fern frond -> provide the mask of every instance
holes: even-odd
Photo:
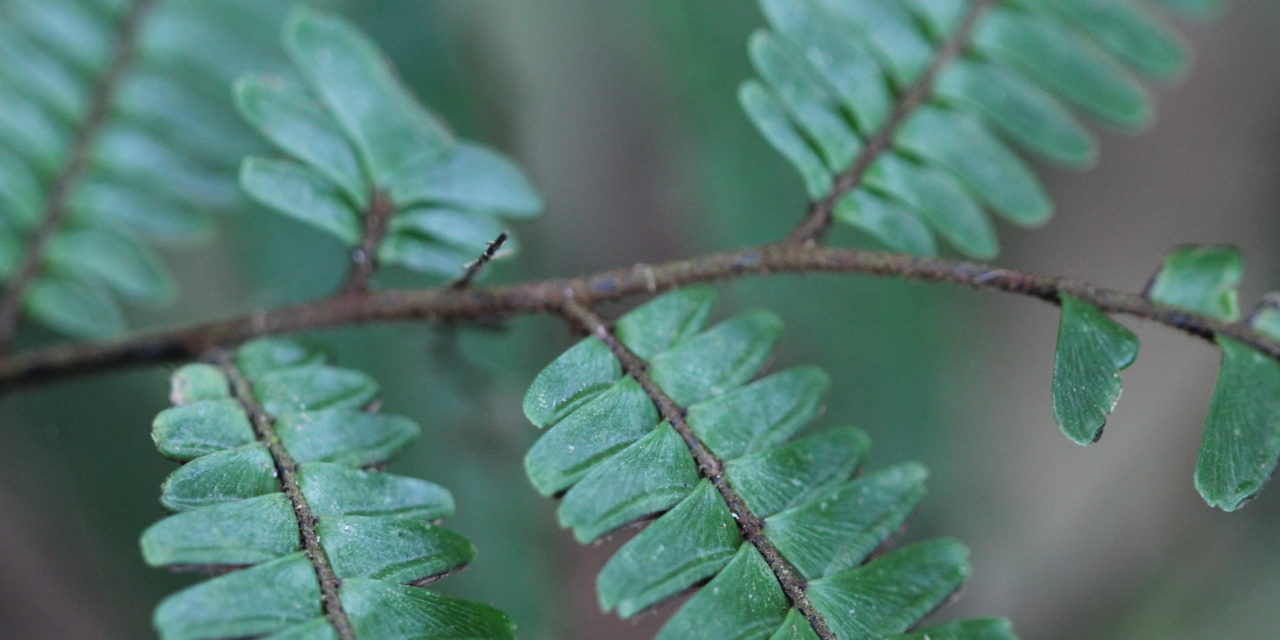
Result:
[[[325,231],[355,251],[376,254],[377,261],[441,277],[455,277],[503,231],[503,219],[521,219],[539,214],[543,201],[513,162],[486,147],[456,139],[436,116],[422,107],[395,75],[376,45],[340,18],[301,9],[290,16],[283,39],[301,80],[261,75],[242,78],[237,85],[237,101],[243,115],[289,159],[248,158],[241,168],[241,184],[251,196],[277,211]],[[371,239],[370,247],[361,246],[362,236]]]
[[[1037,226],[1048,220],[1053,207],[1035,174],[1005,141],[1054,163],[1080,167],[1093,162],[1096,142],[1068,105],[1110,124],[1130,129],[1146,126],[1153,116],[1147,93],[1130,72],[1161,80],[1169,79],[1183,67],[1187,56],[1180,39],[1138,3],[1127,0],[909,0],[760,0],[771,30],[753,34],[749,53],[761,79],[746,82],[739,93],[744,109],[766,139],[800,171],[807,193],[837,220],[858,228],[894,250],[918,254],[936,253],[935,234],[968,257],[989,258],[997,253],[996,235],[984,208],[1018,226]]]
[[[1209,504],[1227,511],[1235,510],[1257,494],[1274,472],[1280,457],[1280,364],[1274,357],[1231,337],[1218,335],[1213,338],[1222,351],[1221,371],[1208,411],[1195,476],[1196,488]],[[1120,393],[1119,371],[1133,362],[1139,345],[1134,335],[1096,308],[1080,300],[1064,296],[1053,386],[1055,415],[1067,436],[1081,445],[1096,441]],[[1190,246],[1170,253],[1144,294],[1156,303],[1234,323],[1240,315],[1236,289],[1243,274],[1243,262],[1236,248],[1221,246]],[[1280,294],[1271,293],[1261,299],[1243,324],[1264,338],[1280,339]]]
[[[261,636],[284,639],[513,638],[514,627],[504,614],[486,605],[448,598],[417,588],[464,567],[476,554],[469,540],[434,523],[453,512],[453,499],[445,489],[421,480],[372,471],[407,446],[421,429],[410,419],[367,410],[377,394],[377,383],[361,372],[326,365],[319,353],[292,342],[262,339],[212,363],[187,365],[174,374],[172,399],[176,406],[159,414],[152,435],[162,454],[184,463],[164,483],[160,502],[177,513],[158,522],[141,535],[142,552],[148,565],[229,573],[195,585],[166,598],[156,610],[154,624],[164,639],[183,640]]]
[[[782,328],[779,318],[765,311],[750,311],[704,330],[715,296],[713,290],[692,288],[664,295],[622,316],[612,332],[588,315],[580,319],[593,332],[538,374],[525,397],[524,412],[535,425],[548,429],[526,456],[526,469],[536,489],[545,495],[563,495],[558,518],[584,544],[639,520],[654,519],[613,556],[596,581],[602,607],[628,617],[710,579],[666,624],[659,638],[885,638],[910,628],[952,594],[968,575],[967,551],[958,541],[940,540],[914,545],[866,562],[902,524],[924,494],[924,468],[908,463],[854,478],[869,442],[856,428],[837,428],[792,440],[817,413],[830,383],[825,373],[814,367],[795,367],[751,382],[768,359]],[[973,630],[953,637],[1012,638],[1006,624],[974,622]]]
[[[135,0],[131,2],[86,2],[74,0],[9,0],[0,7],[0,167],[0,277],[7,291],[0,305],[0,344],[9,340],[21,313],[60,332],[78,336],[101,336],[118,332],[124,325],[117,298],[145,305],[165,304],[175,296],[173,283],[149,244],[170,245],[189,243],[209,234],[208,210],[226,208],[236,195],[228,171],[255,143],[233,114],[223,90],[238,73],[282,57],[260,39],[264,25],[280,24],[284,0],[211,2],[196,0]]]

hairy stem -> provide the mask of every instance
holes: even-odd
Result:
[[[92,89],[87,116],[75,133],[65,162],[54,179],[48,193],[40,224],[27,240],[22,260],[0,298],[0,352],[7,348],[19,326],[23,299],[27,290],[39,274],[48,243],[61,226],[68,212],[68,197],[87,167],[93,145],[106,123],[117,92],[133,60],[143,24],[156,0],[133,0],[119,26],[110,63]]]
[[[975,290],[1001,291],[1057,303],[1061,294],[1070,294],[1106,312],[1150,320],[1209,340],[1218,335],[1232,338],[1280,360],[1280,342],[1258,333],[1243,322],[1232,323],[1156,303],[1141,294],[1107,289],[1071,279],[997,268],[976,263],[852,249],[837,249],[781,243],[653,265],[641,265],[570,279],[543,280],[514,285],[460,290],[395,290],[335,297],[182,328],[146,332],[111,341],[73,344],[41,349],[0,360],[0,391],[16,386],[120,367],[194,359],[214,347],[235,345],[257,337],[373,322],[416,320],[492,320],[511,316],[558,312],[566,299],[585,304],[647,295],[688,284],[778,273],[844,273],[957,284]]]
[[[889,118],[868,140],[850,167],[839,175],[826,195],[811,205],[807,217],[790,235],[787,240],[796,243],[819,243],[829,229],[836,204],[841,198],[861,185],[867,172],[878,158],[891,149],[894,136],[905,121],[931,94],[938,73],[948,64],[962,54],[983,11],[1001,0],[977,0],[971,3],[954,33],[943,43],[920,78],[900,95]]]
[[[487,264],[491,262],[508,238],[507,232],[502,232],[492,241],[488,242],[486,248],[477,259],[466,265],[464,273],[456,279],[450,282],[446,288],[453,289],[464,289],[470,286],[471,282],[482,272]]]
[[[354,629],[343,607],[339,592],[341,582],[333,568],[319,538],[316,528],[317,521],[301,489],[298,478],[298,465],[275,433],[274,422],[254,396],[251,385],[238,369],[226,351],[216,350],[212,358],[231,383],[232,392],[250,418],[257,440],[266,447],[272,459],[280,487],[291,503],[299,529],[301,546],[315,573],[320,590],[322,611],[340,640],[356,640]]]
[[[806,581],[765,535],[765,521],[753,512],[742,497],[729,484],[724,474],[725,463],[701,441],[685,420],[686,411],[675,402],[647,373],[648,365],[620,341],[594,312],[573,300],[567,300],[561,310],[563,316],[606,344],[621,365],[625,373],[636,381],[646,393],[663,419],[681,436],[696,464],[701,476],[709,480],[724,501],[738,527],[741,537],[752,545],[763,557],[791,605],[805,617],[820,640],[836,640],[836,636],[827,625],[822,615],[806,597]]]
[[[358,245],[352,252],[350,268],[340,290],[341,294],[346,295],[368,292],[369,282],[377,268],[377,250],[386,234],[390,220],[396,208],[388,196],[376,190],[371,195],[369,208],[364,213],[364,228]]]

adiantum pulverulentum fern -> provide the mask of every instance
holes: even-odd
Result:
[[[374,471],[403,448],[421,431],[411,419],[368,410],[377,393],[377,383],[361,372],[326,365],[318,352],[289,341],[259,340],[209,364],[189,364],[173,374],[172,399],[176,406],[158,415],[152,435],[162,454],[184,463],[164,483],[160,502],[175,513],[144,531],[140,544],[150,566],[229,572],[173,594],[158,606],[153,622],[165,640],[266,637],[278,640],[445,638],[514,638],[513,625],[504,614],[489,606],[441,596],[418,587],[464,567],[476,554],[467,539],[434,523],[454,511],[452,496],[430,482]]]
[[[1209,407],[1195,474],[1196,487],[1208,504],[1231,512],[1258,493],[1274,471],[1280,456],[1280,361],[1232,338],[1220,335],[1214,338],[1222,352],[1221,371]],[[1139,345],[1132,333],[1094,307],[1068,296],[1063,298],[1053,388],[1054,413],[1066,435],[1079,444],[1088,444],[1100,438],[1107,416],[1114,408],[1120,392],[1119,371],[1133,362]],[[1221,246],[1189,246],[1171,252],[1145,292],[1153,302],[1233,323],[1239,319],[1239,306],[1235,289],[1243,274],[1242,260],[1236,248]],[[1247,319],[1248,326],[1265,337],[1280,340],[1280,300],[1273,293],[1261,299]]]
[[[299,8],[287,21],[283,40],[302,82],[281,76],[248,76],[237,82],[236,97],[242,114],[291,159],[247,158],[241,169],[241,184],[259,202],[330,234],[349,247],[358,247],[368,217],[379,207],[390,217],[386,234],[377,248],[377,261],[443,277],[453,277],[503,231],[501,218],[520,219],[539,214],[543,203],[518,167],[498,153],[479,145],[455,140],[438,118],[421,106],[396,76],[375,44],[337,17]]]
[[[211,3],[200,0],[161,0],[141,17],[136,42],[115,42],[131,3],[106,0],[11,0],[0,6],[0,151],[0,280],[12,279],[23,258],[26,241],[38,226],[56,189],[67,188],[65,221],[48,242],[37,276],[24,293],[23,304],[27,316],[58,331],[85,338],[117,333],[125,324],[116,297],[147,305],[165,304],[175,296],[174,286],[160,261],[144,241],[169,246],[189,244],[209,235],[208,211],[231,207],[237,192],[229,171],[256,143],[234,114],[223,90],[237,74],[282,58],[272,40],[260,41],[264,26],[271,33],[284,17],[284,0],[239,0]],[[119,80],[101,125],[91,134],[85,168],[61,188],[56,184],[72,158],[73,149],[94,108],[93,86],[107,74],[117,46],[135,49],[131,65]]]
[[[596,581],[602,607],[628,617],[709,580],[658,633],[661,640],[814,638],[814,629],[788,598],[772,565],[738,525],[748,514],[734,512],[716,483],[723,482],[742,499],[752,518],[763,518],[765,538],[798,576],[805,596],[838,638],[1013,638],[1007,622],[987,619],[948,625],[917,635],[899,636],[953,594],[970,572],[964,546],[948,539],[921,543],[867,561],[902,524],[924,495],[925,469],[910,463],[854,477],[869,441],[857,428],[835,428],[792,440],[818,412],[830,380],[816,367],[797,367],[756,379],[782,329],[780,319],[765,311],[750,311],[703,330],[716,296],[710,289],[690,288],[668,293],[620,317],[613,332],[620,344],[645,363],[646,377],[681,409],[691,434],[682,434],[660,415],[654,400],[638,378],[626,373],[617,353],[598,336],[586,337],[550,364],[535,378],[523,402],[526,416],[546,431],[526,456],[526,470],[536,489],[545,495],[562,495],[558,518],[584,544],[635,522],[656,518],[612,556]],[[722,462],[722,478],[710,477],[691,454],[690,436]]]
[[[962,52],[939,69],[929,93],[902,121],[885,150],[873,159],[859,184],[835,203],[834,218],[862,230],[894,250],[927,255],[936,253],[935,233],[965,255],[986,259],[998,253],[995,233],[984,207],[1018,226],[1036,226],[1048,220],[1053,206],[1032,171],[1009,147],[1004,140],[1053,163],[1078,167],[1091,163],[1096,152],[1093,138],[1067,104],[1109,124],[1131,129],[1145,126],[1153,116],[1147,93],[1129,71],[1163,81],[1176,75],[1188,57],[1179,39],[1136,1],[1124,0],[1008,0],[986,3]],[[746,82],[739,93],[744,109],[766,139],[798,169],[810,198],[820,199],[832,192],[835,176],[848,170],[868,144],[891,121],[897,100],[921,78],[976,0],[760,0],[760,4],[772,30],[755,33],[750,42],[751,59],[761,79]],[[1205,13],[1216,1],[1190,0],[1165,3],[1189,12]]]

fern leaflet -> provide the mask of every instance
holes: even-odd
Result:
[[[940,540],[915,545],[866,561],[899,528],[924,494],[924,469],[910,463],[851,479],[869,443],[857,429],[838,428],[791,440],[817,413],[830,380],[816,367],[796,367],[751,382],[767,359],[782,328],[777,316],[761,311],[748,312],[704,330],[715,296],[711,290],[694,288],[668,293],[623,316],[611,332],[583,309],[576,317],[593,332],[538,374],[525,397],[525,413],[535,425],[549,429],[527,454],[526,467],[534,486],[545,495],[563,494],[558,518],[586,543],[635,522],[657,517],[613,556],[596,581],[602,607],[628,617],[709,579],[709,583],[674,615],[657,637],[672,640],[691,638],[886,638],[909,629],[956,590],[968,574],[967,551],[958,541]],[[964,638],[1012,638],[1006,622],[986,621],[950,628]]]
[[[242,346],[234,356],[219,356],[214,364],[190,364],[173,375],[173,407],[157,416],[152,433],[160,452],[185,463],[165,481],[160,502],[177,513],[151,526],[140,538],[144,557],[149,565],[227,573],[169,596],[155,611],[155,625],[163,639],[186,640],[259,636],[277,639],[513,638],[514,627],[504,614],[488,606],[444,597],[416,588],[462,568],[474,558],[475,550],[465,538],[433,523],[453,512],[453,500],[445,489],[425,481],[372,471],[404,448],[421,430],[411,419],[368,411],[378,385],[361,372],[327,366],[319,353],[288,341],[262,340]]]

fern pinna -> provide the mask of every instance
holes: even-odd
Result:
[[[10,341],[23,317],[75,337],[100,337],[122,331],[125,319],[116,298],[152,307],[173,301],[177,291],[151,246],[187,246],[210,235],[209,211],[230,209],[240,203],[228,172],[254,143],[250,132],[236,119],[224,89],[240,72],[279,63],[274,36],[288,3],[283,0],[228,0],[214,4],[198,0],[9,0],[0,5],[0,159],[0,277],[6,285],[0,301],[0,346]]]
[[[429,482],[375,471],[420,433],[412,419],[372,411],[378,384],[361,372],[326,365],[321,354],[290,341],[262,340],[216,356],[212,363],[187,365],[173,375],[173,407],[158,415],[152,434],[162,454],[185,463],[163,483],[161,502],[176,513],[150,527],[141,538],[144,559],[153,566],[227,573],[173,594],[156,608],[155,625],[162,638],[177,640],[254,637],[289,639],[513,638],[514,626],[504,614],[488,606],[441,596],[418,587],[464,567],[476,553],[466,538],[433,523],[454,511],[449,492]]]
[[[658,637],[668,640],[704,639],[896,638],[947,599],[969,575],[966,550],[958,541],[938,540],[912,546],[866,561],[899,528],[924,494],[924,468],[908,463],[852,479],[869,442],[856,428],[838,428],[791,440],[817,413],[830,380],[812,366],[788,369],[751,382],[768,359],[781,330],[781,321],[770,312],[750,311],[703,330],[716,296],[710,289],[688,288],[664,295],[622,316],[611,330],[589,311],[571,306],[569,314],[592,333],[542,370],[524,398],[525,416],[547,430],[528,453],[525,466],[534,485],[544,495],[562,495],[558,519],[586,543],[629,524],[655,518],[616,553],[599,574],[597,585],[601,606],[626,618],[709,579],[666,625]],[[1012,638],[1004,621],[986,620],[953,624],[926,631],[924,637]]]

